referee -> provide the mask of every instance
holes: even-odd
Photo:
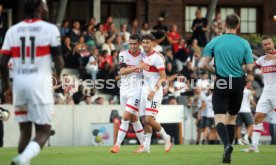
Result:
[[[222,161],[224,163],[231,163],[231,155],[233,151],[232,143],[234,138],[235,130],[236,118],[241,106],[243,96],[243,92],[245,85],[245,71],[251,74],[253,66],[253,62],[252,51],[248,42],[236,35],[236,33],[240,26],[240,17],[236,14],[231,14],[226,17],[226,33],[211,40],[206,46],[203,53],[203,57],[200,66],[212,73],[216,75],[216,79],[214,87],[214,91],[212,101],[214,111],[215,115],[215,120],[216,128],[221,140],[224,145],[224,151]],[[209,63],[214,57],[214,67]],[[243,68],[243,63],[245,65]]]

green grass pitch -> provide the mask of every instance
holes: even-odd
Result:
[[[39,156],[32,160],[32,165],[217,165],[221,164],[222,150],[222,145],[206,145],[202,146],[190,145],[175,145],[170,153],[164,153],[164,149],[162,145],[152,145],[151,154],[142,153],[144,154],[136,154],[131,152],[139,147],[137,146],[130,145],[128,146],[122,146],[120,152],[116,154],[109,153],[111,147],[102,146],[98,147],[94,146],[76,147],[45,147]],[[276,146],[268,146],[264,145],[260,147],[260,153],[241,153],[239,150],[245,146],[234,146],[234,151],[232,155],[232,165],[276,165]],[[12,157],[16,155],[16,148],[0,148],[0,165],[9,165]]]

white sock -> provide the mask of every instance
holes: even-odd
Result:
[[[143,143],[145,148],[148,149],[150,149],[151,141],[152,133],[147,133],[145,134],[144,135],[144,143]]]
[[[253,130],[252,141],[252,145],[254,148],[258,148],[259,143],[259,139],[263,128],[263,123],[259,123],[261,124],[253,125]]]
[[[162,126],[160,130],[158,133],[160,133],[161,137],[165,140],[168,135],[167,134],[163,128]]]
[[[123,141],[128,130],[129,125],[129,121],[126,121],[122,120],[121,123],[118,133],[116,144],[116,145],[120,146]]]
[[[244,137],[245,140],[248,140],[249,136],[248,134],[245,134]]]
[[[141,145],[142,143],[143,145],[143,137],[144,133],[142,125],[139,119],[138,121],[137,121],[133,123],[132,123],[137,137]]]
[[[36,156],[37,156],[41,149],[39,144],[38,143],[34,141],[30,141],[24,151],[20,154],[19,155],[19,159],[21,160],[23,164],[25,164],[30,161],[30,160]]]

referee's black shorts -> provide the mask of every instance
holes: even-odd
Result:
[[[227,112],[231,115],[237,115],[240,109],[243,96],[243,92],[245,85],[245,81],[244,77],[237,77],[239,78],[234,77],[230,78],[231,77],[222,77],[217,75],[214,87],[214,91],[213,93],[212,100],[214,112],[216,114],[226,114]]]

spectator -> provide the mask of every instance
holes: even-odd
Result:
[[[103,50],[102,54],[99,58],[99,67],[100,69],[104,69],[105,68],[105,64],[106,65],[110,66],[113,65],[113,59],[111,55],[108,55],[108,54],[107,50]]]
[[[73,45],[75,46],[77,43],[81,34],[80,28],[80,24],[79,21],[74,21],[73,23],[73,27],[69,32],[68,36],[69,36],[71,40]]]
[[[85,57],[90,55],[89,54],[87,43],[86,45],[83,35],[82,37],[81,35],[75,47],[76,52],[79,54],[80,54],[81,57]]]
[[[104,30],[104,28],[102,24],[100,24],[98,25],[98,29],[95,33],[95,35],[96,43],[97,47],[101,47],[101,45],[105,43],[105,38],[107,35],[107,34]]]
[[[166,66],[166,70],[167,80],[170,81],[174,81],[176,79],[177,75],[176,70],[173,70],[172,65],[172,63],[167,63]]]
[[[80,85],[78,88],[78,91],[75,93],[74,93],[72,97],[73,97],[74,104],[78,104],[85,99],[85,95],[83,94],[84,90],[84,86]]]
[[[169,105],[178,105],[177,100],[174,96],[170,96],[172,97],[169,97],[168,102]]]
[[[114,44],[116,52],[117,51],[123,51],[127,49],[128,47],[128,45],[125,45],[122,40],[122,37],[121,36],[117,36],[115,40],[115,44]]]
[[[185,65],[182,71],[181,70],[182,75],[186,77],[187,79],[187,80],[191,81],[191,80],[196,78],[195,71],[193,67],[192,68],[192,63],[191,62],[187,62],[186,67]]]
[[[92,80],[96,80],[97,79],[98,67],[98,49],[94,48],[96,49],[91,50],[91,52],[88,63],[87,63],[86,68],[87,74],[88,72],[91,76]]]
[[[88,50],[91,50],[95,45],[96,47],[96,39],[94,33],[93,27],[94,26],[90,25],[87,27],[86,34],[84,36],[84,40],[86,43],[88,47]]]
[[[207,19],[202,17],[202,14],[200,9],[199,8],[196,12],[196,19],[193,20],[192,27],[193,32],[192,36],[191,41],[194,39],[197,39],[198,41],[198,45],[201,47],[205,47],[205,46],[207,43],[207,39],[205,34],[208,29],[208,23]]]
[[[171,63],[172,65],[172,70],[178,71],[177,70],[177,66],[176,61],[173,56],[172,50],[169,48],[170,49],[166,49],[165,52],[165,58],[167,63]]]
[[[99,105],[103,105],[104,103],[104,98],[103,97],[99,97],[95,99],[94,104]]]
[[[71,41],[70,37],[65,37],[64,42],[62,45],[62,55],[65,57],[66,56],[73,50]]]
[[[91,96],[87,95],[86,95],[84,99],[85,100],[83,100],[78,104],[81,105],[91,105],[92,103]]]
[[[68,20],[63,20],[62,27],[60,28],[60,32],[62,40],[68,35],[70,30],[69,25],[70,25]]]
[[[179,48],[178,47],[179,45],[178,44],[181,37],[177,30],[177,26],[176,24],[172,24],[171,27],[171,31],[169,32],[167,37],[168,41],[170,44],[174,53],[178,51]]]
[[[77,50],[74,47],[73,51],[67,52],[69,53],[65,56],[64,57],[65,68],[75,69],[79,69],[81,65],[81,57]]]
[[[118,57],[119,54],[118,51],[114,50],[110,52],[112,53],[111,54],[113,61],[114,65],[116,65],[117,66],[119,62]]]
[[[102,46],[101,50],[106,50],[108,55],[111,55],[111,51],[115,50],[115,48],[114,44],[113,44],[111,39],[113,39],[109,36],[108,36],[105,38],[105,42]]]
[[[111,23],[110,26],[110,30],[107,32],[108,36],[109,37],[110,37],[111,42],[114,43],[115,43],[116,39],[119,35],[119,33],[117,29],[116,28],[115,23]]]
[[[215,15],[215,17],[210,26],[210,31],[211,39],[215,37],[223,34],[225,30],[224,23],[221,19],[221,15],[218,11]]]
[[[134,19],[132,23],[129,27],[128,32],[129,30],[130,34],[136,34],[140,35],[141,27],[139,26],[139,22],[137,18],[135,19]]]
[[[192,48],[194,51],[195,62],[195,66],[197,66],[199,62],[202,55],[202,51],[200,47],[198,45],[198,40],[196,39],[195,38],[192,42]]]
[[[89,29],[88,28],[90,25],[92,29],[95,33],[96,29],[97,31],[96,26],[97,25],[96,18],[95,17],[91,17],[88,24],[85,25],[85,29]]]
[[[142,26],[141,32],[140,32],[142,36],[147,34],[151,34],[151,30],[149,26],[148,22],[144,22]]]
[[[121,30],[120,35],[122,38],[123,43],[126,45],[127,45],[129,40],[130,34],[127,30],[127,23],[126,25],[125,23],[121,25]]]
[[[110,30],[110,26],[113,22],[113,17],[111,16],[109,16],[106,20],[105,24],[103,26],[103,30],[106,32]]]
[[[169,45],[169,44],[166,38],[167,38],[168,27],[164,25],[163,24],[164,19],[163,17],[159,17],[157,23],[158,24],[154,26],[152,30],[152,34],[153,34],[157,41],[157,44],[159,44],[164,47],[166,47]],[[163,48],[165,49],[167,48]]]
[[[178,71],[181,71],[186,64],[187,61],[193,61],[193,51],[191,47],[187,45],[184,39],[183,38],[181,39],[180,40],[178,44],[178,49],[176,53],[175,52],[174,56],[176,60]]]

